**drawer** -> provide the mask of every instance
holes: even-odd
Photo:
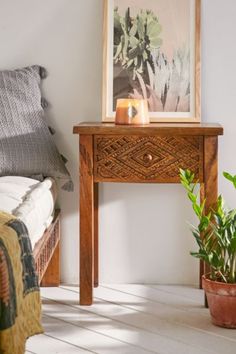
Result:
[[[94,135],[94,177],[96,182],[108,181],[125,182],[148,182],[171,183],[179,183],[179,168],[189,169],[195,173],[197,179],[203,181],[203,137],[199,136],[143,136],[129,135],[125,136],[119,135]]]

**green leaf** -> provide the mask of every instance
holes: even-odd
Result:
[[[138,15],[137,22],[137,28],[138,34],[140,39],[144,39],[145,35],[145,31],[143,19],[139,16]]]
[[[180,175],[185,175],[185,170],[184,170],[181,168],[179,168]]]
[[[127,59],[128,55],[128,51],[129,39],[127,35],[125,35],[124,38],[123,53],[123,58],[126,59]]]
[[[160,47],[161,46],[163,42],[161,38],[150,38],[150,46],[152,49],[156,49]]]
[[[134,62],[134,60],[132,59],[128,61],[127,64],[127,68],[130,68]]]
[[[128,58],[131,59],[135,59],[134,63],[136,67],[138,63],[137,55],[138,56],[140,50],[139,49],[139,45],[135,46],[137,47],[133,47],[130,51],[129,49],[128,56]]]
[[[138,28],[137,23],[138,22],[134,21],[133,25],[130,30],[129,34],[132,38],[133,37],[136,35]]]
[[[117,50],[115,56],[114,55],[114,60],[116,60],[119,56],[122,51],[123,45],[123,44],[121,41],[117,47]]]
[[[133,48],[137,47],[139,43],[139,40],[134,36],[130,36],[129,38],[130,46]]]
[[[199,249],[202,249],[203,247],[202,239],[199,237],[195,237],[195,239],[198,245]]]
[[[194,203],[196,202],[197,198],[197,196],[190,192],[188,194],[189,199]]]
[[[223,176],[227,179],[232,182],[234,181],[234,177],[236,176],[233,176],[227,172],[223,172]]]
[[[160,24],[156,21],[152,20],[148,22],[147,27],[147,35],[149,36],[150,40],[152,40],[158,37],[161,32],[162,29]]]
[[[143,72],[143,62],[141,59],[141,63],[138,69],[137,70],[138,73],[142,74]]]
[[[203,214],[205,206],[206,200],[205,198],[200,207],[201,209],[201,214]]]
[[[206,230],[209,226],[210,221],[209,220],[207,216],[203,216],[201,219],[201,221],[198,228],[199,228],[199,231],[202,232]]]
[[[194,210],[196,215],[200,218],[201,216],[201,207],[199,205],[195,204],[193,204],[193,208]]]
[[[232,254],[235,254],[236,252],[236,234],[235,234],[231,241],[230,246],[230,250]]]
[[[143,60],[146,61],[148,60],[148,55],[146,50],[144,50],[143,55]],[[148,63],[148,62],[147,61],[147,63]]]
[[[224,177],[233,183],[233,184],[236,189],[236,175],[234,175],[234,176],[226,172],[223,172]]]
[[[130,12],[130,8],[128,7],[125,14],[125,29],[126,33],[128,33],[130,28],[131,23]]]

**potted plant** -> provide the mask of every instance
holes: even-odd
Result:
[[[192,204],[193,209],[200,222],[197,227],[192,226],[192,233],[196,241],[199,248],[197,252],[191,252],[191,255],[203,261],[210,266],[210,274],[203,274],[202,282],[206,295],[213,323],[218,326],[230,328],[236,328],[236,209],[230,210],[225,207],[223,197],[220,195],[217,200],[216,206],[207,213],[205,211],[205,201],[199,203],[199,191],[198,182],[194,183],[195,177],[191,171],[180,169],[180,176],[181,182],[185,189]],[[224,177],[231,181],[236,189],[236,177],[224,172]]]

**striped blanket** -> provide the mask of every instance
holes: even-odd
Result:
[[[34,334],[38,334],[43,332],[41,325],[41,304],[38,283],[38,279],[35,271],[35,267],[30,240],[25,225],[20,221],[11,215],[0,212],[0,354],[24,354],[26,339]]]

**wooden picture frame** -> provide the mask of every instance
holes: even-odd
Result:
[[[151,122],[201,122],[201,90],[200,86],[201,68],[201,36],[200,32],[201,22],[201,0],[104,0],[103,66],[103,97],[102,122],[113,122],[115,115],[115,106],[117,98],[148,98],[150,118]],[[177,28],[181,23],[179,34]],[[167,13],[168,9],[171,9],[171,14]],[[159,14],[155,10],[160,9]],[[179,42],[175,40],[180,37]],[[164,27],[169,30],[164,31]]]

